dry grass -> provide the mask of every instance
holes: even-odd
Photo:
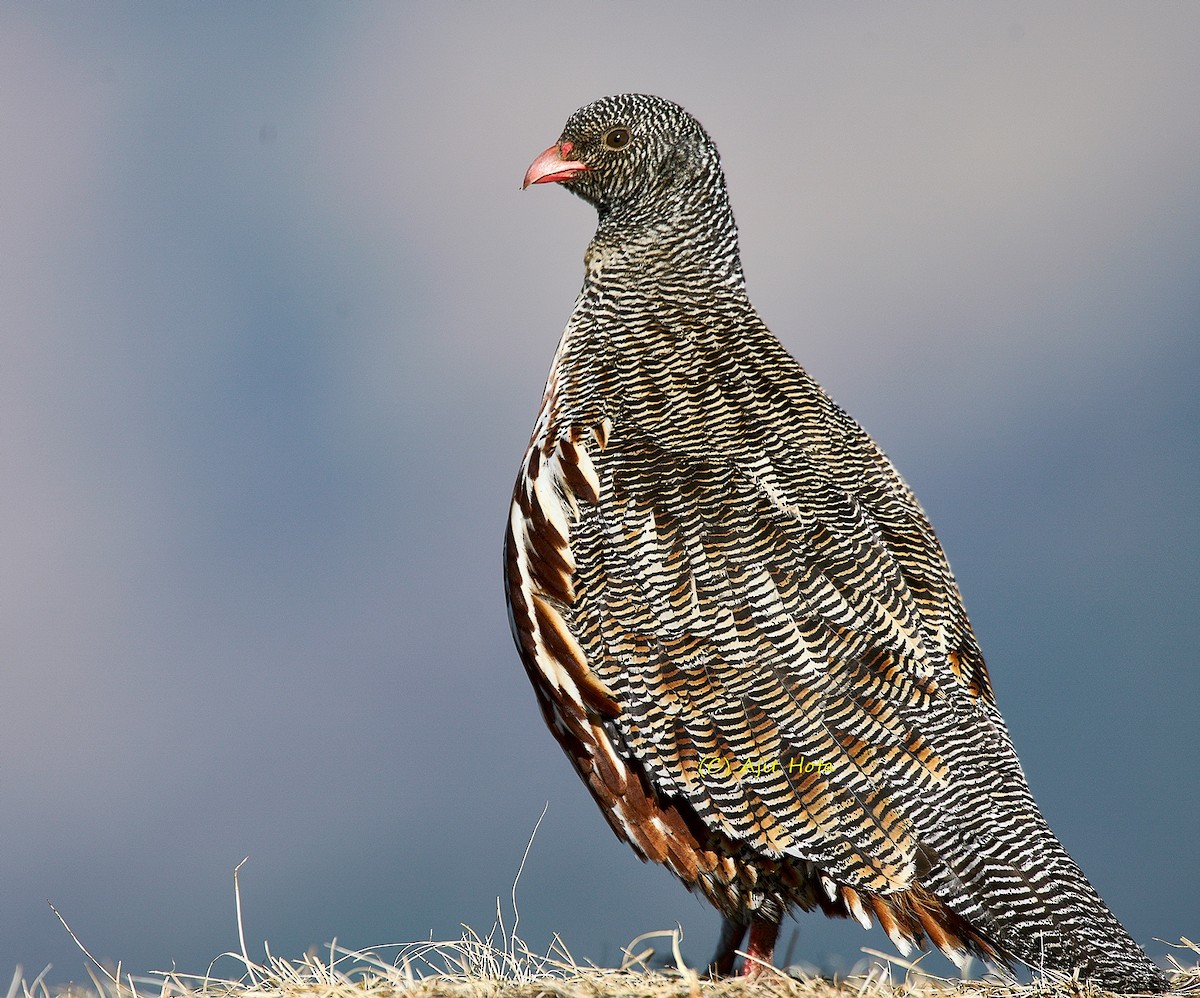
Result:
[[[766,973],[751,985],[737,980],[709,981],[687,967],[657,971],[646,968],[649,950],[629,955],[622,969],[580,967],[564,952],[533,955],[512,936],[497,943],[467,930],[459,941],[416,943],[398,947],[390,958],[384,952],[350,952],[332,946],[326,955],[311,954],[296,962],[269,956],[260,964],[233,953],[246,968],[239,980],[172,973],[138,979],[95,968],[90,988],[53,993],[39,980],[29,983],[14,978],[7,998],[221,998],[499,998],[741,998],[1058,998],[1100,995],[1071,983],[1040,980],[1025,986],[989,981],[973,982],[948,981],[925,975],[911,965],[902,968],[901,980],[895,980],[897,962],[880,959],[869,972],[840,981]],[[1172,979],[1177,991],[1200,991],[1200,968],[1185,969],[1177,963]],[[678,935],[666,932],[664,936],[678,955]],[[1193,956],[1200,955],[1200,947],[1183,941]]]
[[[173,972],[138,978],[92,964],[90,986],[51,990],[40,978],[29,983],[15,976],[6,998],[442,998],[727,998],[1102,998],[1104,993],[1073,982],[1040,977],[1027,986],[993,979],[963,982],[926,975],[915,964],[867,951],[875,959],[866,972],[840,980],[767,971],[752,985],[737,979],[712,981],[685,965],[679,953],[679,932],[657,933],[634,940],[618,970],[579,965],[559,942],[543,955],[533,953],[499,921],[485,938],[466,927],[458,941],[430,941],[353,952],[331,945],[327,951],[291,961],[269,955],[261,962],[252,961],[244,952],[223,955],[237,960],[245,971],[238,979]],[[1200,946],[1184,938],[1179,947],[1183,961],[1173,960],[1173,991],[1200,995]],[[659,953],[672,953],[673,969],[651,969],[650,962],[658,958],[652,940],[659,941]]]
[[[485,937],[465,926],[459,940],[414,942],[356,952],[336,946],[294,961],[267,954],[261,963],[250,958],[245,943],[236,870],[234,880],[240,951],[221,955],[237,962],[244,971],[235,979],[214,975],[212,965],[203,976],[171,971],[138,978],[98,964],[72,931],[71,935],[90,961],[91,987],[50,988],[41,976],[27,982],[17,968],[6,998],[783,998],[1102,998],[1106,993],[1072,981],[1040,974],[1028,986],[993,977],[978,981],[949,980],[926,973],[915,963],[864,948],[871,961],[862,973],[831,980],[797,971],[766,970],[753,984],[736,979],[712,980],[686,965],[680,952],[681,933],[677,930],[639,936],[625,950],[621,967],[612,970],[578,963],[558,938],[546,954],[532,953],[518,935],[519,919],[515,903],[519,869],[512,890],[513,917],[508,927],[498,898],[496,923]],[[1184,937],[1176,947],[1181,959],[1170,956],[1172,993],[1200,996],[1200,946]],[[654,966],[669,958],[668,967]]]

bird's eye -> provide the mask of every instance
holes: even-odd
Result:
[[[605,132],[602,138],[603,143],[605,147],[611,150],[619,150],[625,147],[629,144],[631,137],[629,130],[623,127],[614,127]]]

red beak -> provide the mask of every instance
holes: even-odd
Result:
[[[566,156],[571,152],[572,145],[569,141],[560,145],[556,144],[547,149],[534,160],[526,173],[522,187],[524,189],[533,184],[552,182],[560,182],[571,179],[579,173],[589,169],[583,162],[566,160]]]

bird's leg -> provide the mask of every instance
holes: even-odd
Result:
[[[740,946],[749,926],[748,923],[729,917],[725,917],[723,923],[717,950],[708,968],[709,973],[716,977],[729,976],[732,972],[737,950]]]
[[[750,925],[749,944],[746,952],[748,957],[744,962],[741,973],[742,978],[748,981],[754,980],[768,967],[772,966],[772,956],[780,929],[780,920],[767,921],[753,920]]]

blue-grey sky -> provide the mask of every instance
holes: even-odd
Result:
[[[554,348],[578,287],[592,211],[556,187],[518,191],[523,171],[576,107],[604,94],[638,89],[679,100],[703,121],[723,151],[752,298],[780,338],[886,448],[925,503],[953,563],[1032,787],[1052,825],[1131,932],[1159,958],[1167,941],[1198,933],[1196,564],[1200,563],[1200,59],[1200,4],[651,4],[6,4],[0,7],[0,611],[5,698],[0,731],[0,971],[80,980],[84,961],[45,904],[52,899],[90,950],[131,970],[202,970],[237,941],[231,873],[239,860],[248,945],[289,956],[332,940],[359,947],[488,928],[544,803],[550,806],[520,882],[521,934],[538,949],[557,931],[577,957],[610,962],[635,934],[683,924],[687,956],[703,961],[716,941],[717,915],[614,839],[541,721],[507,630],[499,554],[508,497]],[[845,967],[883,937],[802,914],[796,958]]]

